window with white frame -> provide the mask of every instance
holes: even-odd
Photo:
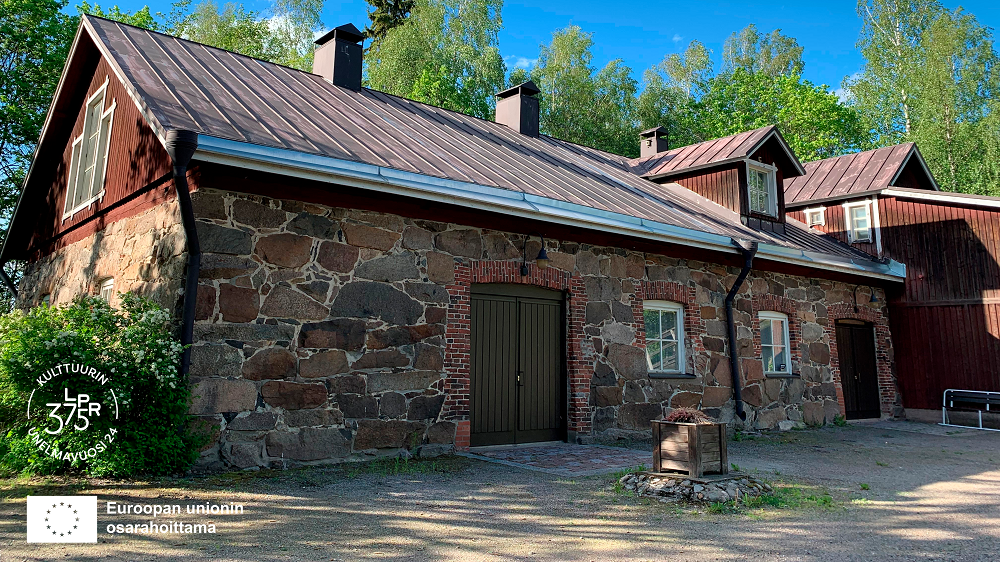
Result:
[[[871,209],[869,202],[864,203],[846,204],[844,206],[847,225],[848,236],[850,243],[861,242],[870,242],[872,238]]]
[[[777,216],[777,192],[775,174],[775,169],[769,165],[754,163],[748,163],[747,171],[749,208],[749,212],[773,216]]]
[[[684,349],[683,306],[677,303],[662,301],[644,301],[644,317],[646,333],[646,347],[648,370],[652,373],[665,373],[676,374],[684,372]]]
[[[114,100],[106,110],[107,79],[103,86],[87,100],[82,133],[73,142],[69,177],[67,183],[67,192],[63,218],[70,217],[78,211],[87,207],[102,196],[107,162],[107,157],[114,112],[116,104]]]
[[[108,278],[103,280],[102,280],[99,286],[99,297],[106,302],[110,302],[114,294],[114,278]]]
[[[817,208],[807,209],[804,211],[806,222],[809,227],[825,225],[825,208],[821,207]]]
[[[788,316],[784,314],[776,312],[760,312],[759,316],[763,366],[764,374],[791,374]]]

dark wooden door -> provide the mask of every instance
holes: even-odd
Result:
[[[847,419],[879,418],[881,414],[878,383],[874,332],[872,324],[837,322],[836,332],[841,381],[843,388]]]
[[[472,288],[470,386],[471,446],[535,442],[565,439],[565,387],[563,351],[564,350],[562,293],[533,287],[504,285],[486,285]]]

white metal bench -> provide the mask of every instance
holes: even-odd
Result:
[[[949,389],[944,391],[942,411],[942,422],[938,425],[954,427],[973,428],[990,431],[1000,431],[1000,429],[996,429],[984,427],[982,416],[983,412],[1000,411],[1000,392]],[[956,404],[962,405],[968,410],[976,410],[978,414],[978,427],[953,424],[949,421],[948,410],[956,408]]]

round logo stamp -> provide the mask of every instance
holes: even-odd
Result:
[[[37,385],[29,397],[27,413],[30,424],[29,433],[36,447],[47,455],[60,460],[73,461],[92,459],[106,450],[113,442],[117,433],[114,422],[119,419],[118,399],[110,383],[112,378],[92,367],[74,363],[63,363],[46,371],[36,379]]]

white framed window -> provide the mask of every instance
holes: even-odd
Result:
[[[95,201],[100,199],[104,193],[104,182],[107,164],[107,157],[116,102],[112,101],[111,106],[105,109],[108,79],[87,101],[84,118],[83,131],[73,142],[63,219],[70,218],[78,211],[88,207]]]
[[[759,315],[763,368],[765,374],[791,374],[791,367],[788,316],[777,312],[760,312]]]
[[[652,373],[658,373],[679,374],[684,372],[684,349],[683,306],[677,303],[662,301],[643,301],[643,311],[646,333],[646,347],[648,371]]]
[[[50,306],[51,302],[51,294],[47,293],[43,295],[42,296],[40,300],[40,305]]]
[[[807,225],[809,227],[825,225],[825,207],[821,207],[817,208],[804,209],[804,213]]]
[[[114,278],[108,278],[101,281],[99,287],[99,297],[106,302],[110,302],[114,294]]]
[[[771,216],[777,216],[777,201],[776,168],[765,164],[750,161],[747,165],[748,207],[751,213],[765,214]]]
[[[847,227],[848,238],[850,243],[861,242],[870,242],[872,239],[872,231],[871,208],[869,201],[861,203],[852,203],[844,204],[845,219]]]

